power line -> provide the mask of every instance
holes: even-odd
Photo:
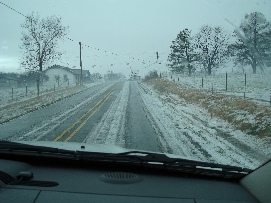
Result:
[[[141,59],[129,56],[127,56],[115,53],[109,51],[103,50],[102,49],[91,46],[81,43],[83,45],[81,46],[86,46],[86,47],[94,49],[100,51],[111,54],[112,55],[119,56],[132,59],[135,60],[136,60],[143,63],[144,65],[147,61],[148,64],[148,62],[150,63],[151,61]],[[5,6],[15,12],[25,17],[26,18],[28,17],[17,10],[11,7],[0,1],[0,5],[1,4]],[[65,37],[69,40],[73,42],[77,42],[76,41],[68,37]]]
[[[0,1],[1,4],[12,10],[21,15],[25,17],[27,17],[27,16],[16,10],[11,7]]]

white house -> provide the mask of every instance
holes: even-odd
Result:
[[[79,69],[72,69],[58,65],[54,65],[45,70],[44,73],[47,77],[46,82],[50,83],[51,84],[56,84],[56,86],[61,86],[74,85],[79,84],[81,74],[81,70]],[[88,70],[82,70],[83,81],[88,81],[90,77],[90,74]]]

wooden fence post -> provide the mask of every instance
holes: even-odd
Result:
[[[13,101],[13,86],[12,88],[12,103]]]
[[[227,82],[228,77],[227,76],[227,71],[226,73],[226,90],[227,92],[228,80]]]

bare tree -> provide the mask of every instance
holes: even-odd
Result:
[[[195,43],[196,45],[200,63],[202,64],[207,71],[208,75],[211,75],[212,70],[219,67],[225,63],[228,58],[228,56],[229,36],[225,33],[221,27],[215,27],[213,28],[207,25],[206,25],[202,27],[201,27],[200,31],[195,37]]]
[[[33,14],[27,16],[24,23],[20,26],[23,28],[22,35],[22,43],[20,47],[23,53],[21,60],[21,66],[27,70],[32,71],[39,71],[40,73],[46,68],[47,68],[51,61],[59,59],[63,53],[56,51],[57,47],[58,41],[66,36],[67,28],[62,25],[61,18],[55,16],[51,16],[46,18],[41,19],[38,15]]]

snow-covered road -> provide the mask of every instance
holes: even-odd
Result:
[[[271,155],[270,146],[271,142],[270,138],[261,139],[244,133],[235,129],[228,123],[222,120],[212,117],[205,109],[190,103],[173,94],[164,94],[155,90],[151,86],[146,83],[134,81],[122,81],[124,82],[102,84],[95,86],[63,100],[10,121],[1,125],[1,134],[0,138],[13,141],[20,140],[37,140],[64,141],[105,144],[121,146],[121,147],[169,153],[180,155],[189,159],[193,159],[210,162],[233,165],[251,168],[255,168],[268,159]]]
[[[122,89],[110,106],[110,108],[104,114],[101,119],[93,129],[89,133],[83,142],[88,143],[108,144],[122,146],[120,147],[125,147],[124,132],[125,120],[127,104],[128,104],[129,90],[129,83],[127,82],[126,81]]]

